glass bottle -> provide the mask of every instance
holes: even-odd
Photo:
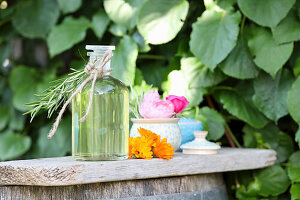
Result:
[[[121,81],[110,76],[108,71],[101,79],[100,77],[96,80],[92,106],[87,118],[81,124],[78,120],[84,116],[89,103],[89,99],[92,80],[85,86],[81,92],[76,95],[72,102],[72,156],[77,160],[122,160],[128,158],[129,150],[129,93],[127,88]],[[114,50],[115,46],[97,46],[87,45],[85,49],[94,51],[88,53],[91,62],[98,58],[97,66],[99,61],[107,50]],[[105,70],[110,69],[110,61],[104,67]]]

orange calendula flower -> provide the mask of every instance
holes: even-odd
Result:
[[[147,138],[151,144],[151,146],[155,146],[157,142],[159,142],[160,141],[159,136],[151,131],[140,127],[138,130],[138,132],[139,132],[141,136],[143,136]]]
[[[153,158],[154,155],[159,158],[167,159],[171,159],[174,153],[174,149],[171,145],[170,143],[167,143],[167,139],[165,138],[161,140],[159,135],[156,134],[149,130],[143,128],[139,128],[138,130],[141,135],[141,137],[132,138],[131,136],[129,139],[129,158],[136,158],[149,159]]]
[[[171,145],[170,143],[167,143],[167,139],[165,137],[164,139],[156,144],[156,147],[153,148],[153,152],[158,158],[171,159],[174,154],[174,149]]]
[[[149,141],[146,137],[142,136],[142,137],[133,138],[132,155],[133,153],[136,158],[150,159],[153,158],[153,151],[152,153],[151,143],[149,143]]]

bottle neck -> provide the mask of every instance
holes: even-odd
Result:
[[[100,63],[100,61],[103,56],[105,52],[103,53],[93,53],[95,52],[91,53],[90,54],[89,62],[92,63],[96,60],[97,60],[95,64],[95,66],[98,66]],[[109,71],[111,68],[111,61],[108,61],[103,68],[104,71]],[[105,76],[110,75],[110,72],[106,72],[102,74]]]

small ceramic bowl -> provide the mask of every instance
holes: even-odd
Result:
[[[206,138],[206,137],[208,133],[207,131],[196,131],[194,132],[195,138],[196,139],[192,141],[185,144],[181,145],[181,147],[183,150],[183,154],[200,154],[204,155],[217,154],[220,147],[219,145],[212,142],[207,141]]]
[[[133,124],[130,131],[130,137],[139,137],[140,135],[137,129],[141,127],[149,130],[161,136],[161,140],[163,138],[167,138],[167,142],[171,144],[175,151],[176,150],[178,149],[181,143],[181,134],[180,129],[178,124],[179,118],[174,118],[154,119],[136,119],[132,118],[131,120]]]

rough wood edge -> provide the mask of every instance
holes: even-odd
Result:
[[[29,185],[52,186],[72,185],[105,182],[152,178],[178,176],[211,173],[244,170],[261,168],[273,165],[276,159],[276,152],[272,150],[246,149],[240,149],[222,148],[218,155],[184,155],[181,153],[176,153],[173,159],[169,160],[158,159],[146,160],[136,160],[134,159],[122,161],[89,162],[75,161],[70,157],[51,158],[28,160],[24,160],[4,162],[0,163],[0,184],[7,185]]]

